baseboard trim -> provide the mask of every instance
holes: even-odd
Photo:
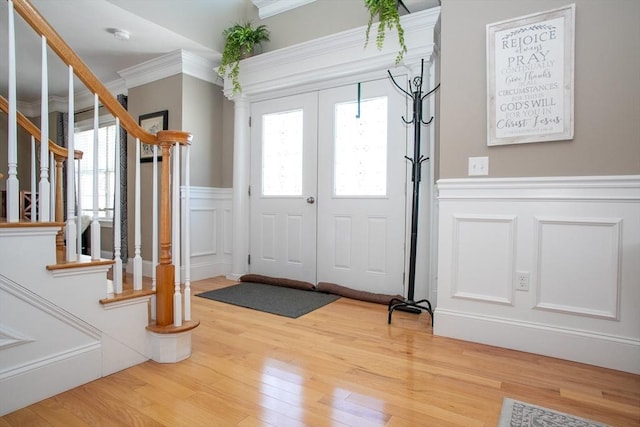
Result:
[[[565,359],[587,364],[633,373],[640,374],[640,341],[627,338],[566,328],[553,327],[545,325],[477,314],[466,313],[448,309],[435,308],[434,335],[442,336],[537,354]]]
[[[50,358],[36,365],[31,365],[32,369],[15,371],[10,375],[5,375],[0,381],[0,416],[4,415],[34,403],[92,381],[101,377],[102,371],[101,361],[102,357],[100,344],[92,345]],[[69,375],[72,371],[73,375]]]
[[[190,279],[192,281],[200,280],[225,275],[231,271],[231,263],[200,263],[198,264],[191,264],[190,269],[191,270]],[[184,266],[181,266],[181,274],[184,282],[184,280],[186,269]]]
[[[231,263],[200,263],[198,264],[192,264],[190,268],[191,270],[190,281],[200,280],[220,276],[227,275],[231,270]],[[152,277],[153,271],[153,262],[146,260],[142,260],[142,275],[145,277]],[[133,259],[129,258],[129,261],[126,266],[126,273],[133,274]],[[180,265],[181,281],[184,282],[186,267]]]

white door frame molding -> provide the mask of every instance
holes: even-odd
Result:
[[[420,73],[421,60],[425,60],[425,82],[431,82],[435,44],[434,31],[441,9],[437,7],[401,17],[407,51],[402,64],[396,66],[394,62],[399,46],[391,37],[380,51],[373,45],[365,49],[365,26],[252,57],[242,61],[239,79],[243,92],[233,95],[230,78],[224,81],[224,94],[236,103],[234,123],[234,158],[233,209],[234,213],[232,271],[228,277],[236,280],[248,271],[249,223],[249,208],[248,187],[250,167],[249,146],[249,104],[252,102],[327,88],[349,83],[366,76],[379,78],[386,75],[386,70],[402,70],[408,73],[410,78]],[[424,185],[433,186],[433,181]]]

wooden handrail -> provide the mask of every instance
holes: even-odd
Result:
[[[101,102],[114,116],[119,118],[122,127],[132,136],[147,144],[159,145],[157,136],[144,130],[118,101],[80,58],[53,28],[36,10],[28,0],[13,0],[14,9],[33,29],[38,34],[45,37],[49,46],[66,65],[73,67],[74,73],[92,93],[97,94]],[[191,136],[188,132],[178,131],[171,131],[176,138],[173,142],[181,144],[190,144]]]
[[[24,130],[38,141],[40,142],[41,138],[41,132],[39,128],[25,116],[21,112],[17,111],[17,122]],[[49,151],[55,154],[54,156],[66,158],[68,153],[66,148],[60,146],[51,140],[49,140]],[[0,95],[0,110],[7,114],[8,114],[8,101]],[[74,160],[82,159],[83,156],[83,152],[79,150],[74,150]]]

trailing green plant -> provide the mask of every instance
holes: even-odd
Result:
[[[370,18],[366,30],[366,35],[365,48],[369,41],[370,31],[375,17],[378,16],[378,22],[376,40],[377,49],[381,49],[384,43],[387,28],[390,30],[395,27],[397,31],[400,46],[400,50],[395,60],[395,64],[399,64],[407,50],[404,38],[404,31],[401,25],[397,5],[397,0],[364,0],[365,5],[370,13]]]
[[[223,78],[227,76],[231,77],[233,87],[232,94],[242,91],[238,80],[239,74],[239,61],[253,53],[255,47],[260,45],[264,41],[269,41],[270,33],[265,25],[260,25],[254,28],[251,22],[243,24],[236,24],[223,31],[223,35],[225,38],[225,45],[221,61],[218,72]]]

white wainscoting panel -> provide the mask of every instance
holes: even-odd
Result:
[[[640,238],[640,175],[633,176],[452,179],[438,181],[438,297],[435,311],[434,334],[541,354],[640,374]],[[529,279],[529,290],[516,290],[516,277],[523,272]]]
[[[618,319],[618,306],[620,294],[621,242],[621,218],[601,219],[577,218],[536,218],[537,240],[536,261],[537,273],[537,308],[590,316]]]
[[[0,300],[3,304],[0,313],[0,330],[5,338],[13,341],[0,347],[0,416],[25,406],[100,377],[102,373],[101,358],[101,331],[30,290],[5,277],[0,274]]]
[[[195,258],[209,255],[213,256],[217,255],[218,246],[217,244],[218,238],[217,234],[218,210],[212,207],[208,208],[191,208],[191,221],[198,224],[198,232],[192,234],[191,243],[191,256]]]
[[[454,298],[465,298],[497,303],[512,304],[514,269],[513,264],[515,245],[515,230],[516,218],[511,216],[460,215],[454,215],[453,254],[451,291]]]
[[[207,187],[190,187],[190,209],[191,277],[192,281],[228,274],[231,270],[231,263],[232,197],[231,189]],[[181,187],[181,202],[182,218],[184,218],[185,206],[185,194],[184,187]],[[181,251],[183,258],[186,252],[184,246]],[[183,270],[185,265],[184,258],[181,263]]]

